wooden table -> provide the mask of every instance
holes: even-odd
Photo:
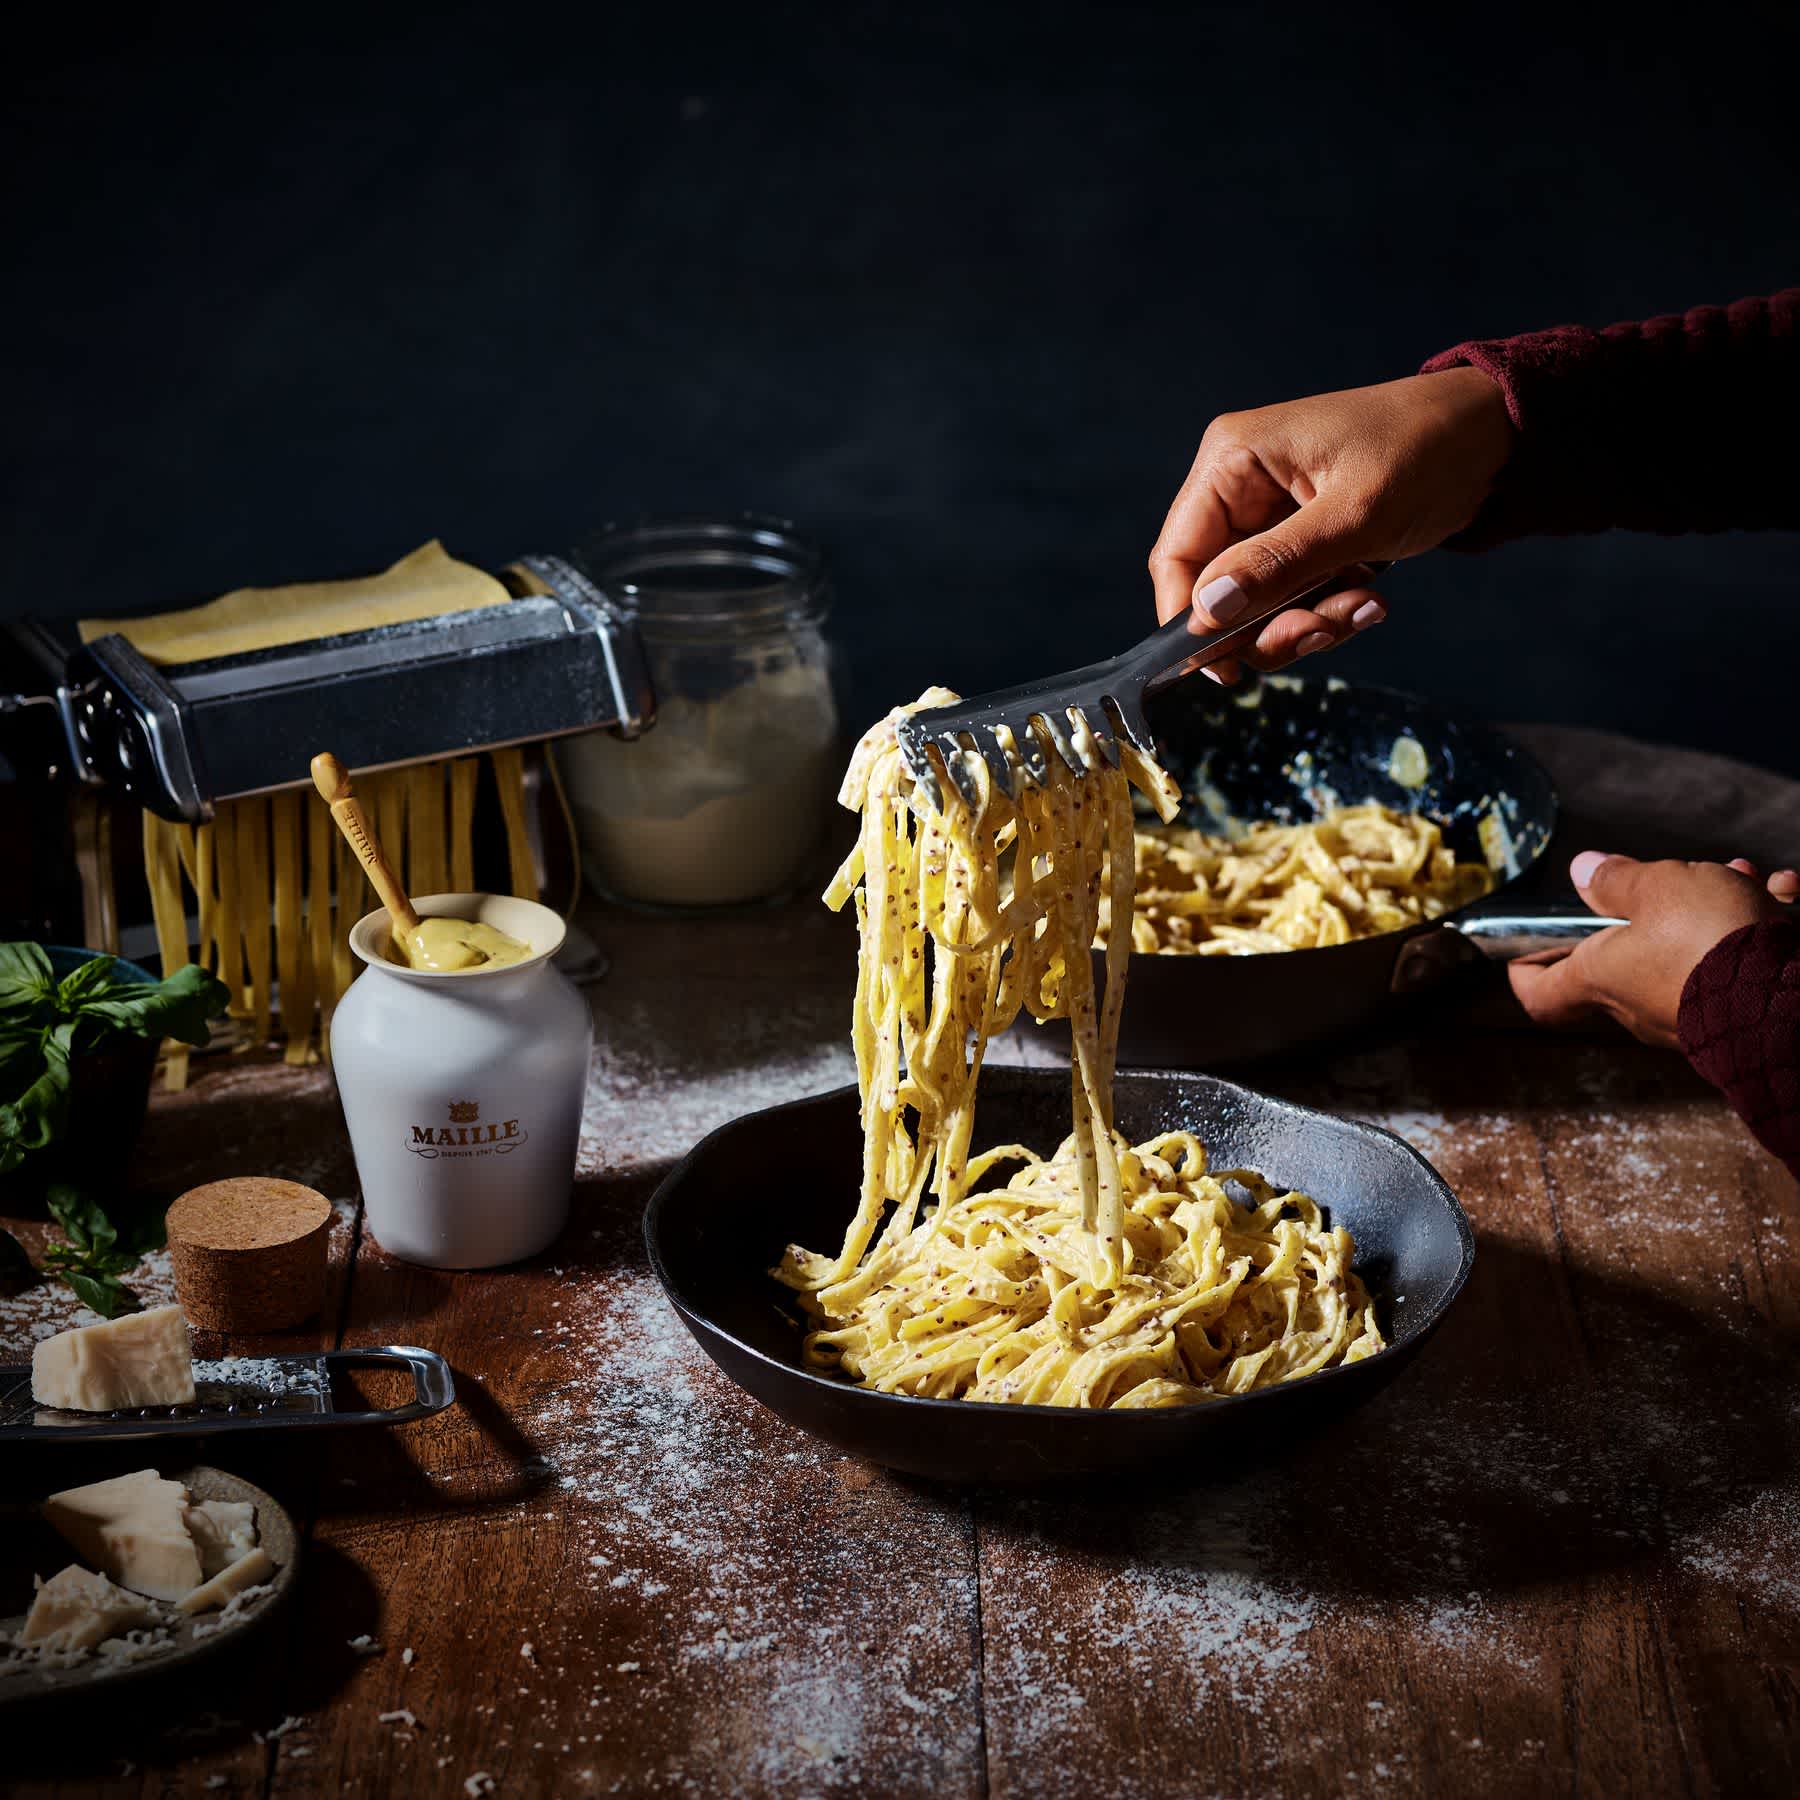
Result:
[[[1800,1400],[1796,1186],[1679,1060],[1617,1040],[1557,1040],[1452,1018],[1415,1043],[1384,1042],[1259,1071],[1268,1088],[1393,1126],[1430,1155],[1461,1194],[1481,1240],[1473,1282],[1431,1347],[1394,1386],[1321,1439],[1183,1491],[946,1492],[838,1458],[758,1408],[701,1357],[646,1273],[639,1214],[658,1172],[715,1122],[846,1077],[850,928],[807,904],[706,926],[594,914],[614,970],[593,992],[600,1041],[573,1225],[552,1255],[513,1271],[448,1276],[391,1261],[342,1207],[328,1342],[432,1344],[457,1368],[461,1406],[428,1424],[231,1453],[230,1465],[273,1489],[308,1527],[302,1596],[249,1659],[187,1687],[82,1707],[67,1721],[7,1720],[0,1783],[16,1793],[507,1793],[1033,1796],[1776,1793],[1800,1791]],[[1757,855],[1800,847],[1800,785],[1708,759],[1576,733],[1531,733],[1587,824],[1572,841],[1625,849],[1709,825]],[[158,1100],[143,1152],[144,1175],[171,1188],[233,1172],[273,1171],[349,1197],[354,1181],[329,1076],[242,1057],[206,1065],[188,1093]],[[39,1455],[0,1474],[7,1499],[141,1461]],[[0,1309],[13,1355],[64,1306],[43,1288]]]

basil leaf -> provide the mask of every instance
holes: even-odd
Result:
[[[130,984],[113,987],[105,997],[87,1001],[79,1008],[82,1019],[103,1020],[109,1029],[151,1038],[171,1037],[201,1048],[211,1039],[206,1020],[225,1011],[229,998],[229,989],[198,964],[188,964],[158,984]]]
[[[138,1299],[113,1276],[90,1274],[71,1269],[58,1270],[60,1278],[84,1304],[103,1317],[110,1319],[122,1313],[137,1310],[139,1305]]]
[[[0,1174],[16,1167],[26,1152],[42,1148],[60,1133],[66,1118],[69,1087],[69,1044],[74,1025],[66,1022],[40,1034],[41,1070],[14,1102],[0,1104]]]
[[[46,1207],[76,1249],[95,1261],[110,1260],[109,1253],[114,1251],[117,1235],[113,1223],[97,1200],[69,1183],[60,1182],[49,1185],[45,1195]]]
[[[0,943],[0,1012],[30,1010],[51,999],[56,993],[56,983],[48,957],[42,946],[32,942]]]
[[[74,1011],[90,998],[96,999],[107,996],[122,986],[113,973],[117,959],[110,955],[96,955],[80,965],[61,981],[56,990],[56,1000],[60,1009],[66,1014]]]
[[[28,1284],[36,1279],[37,1273],[20,1241],[9,1231],[0,1229],[0,1280],[13,1284]]]

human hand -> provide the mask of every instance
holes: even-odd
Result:
[[[1570,952],[1547,952],[1510,963],[1508,972],[1513,991],[1530,1016],[1541,1025],[1562,1026],[1609,1014],[1642,1042],[1676,1048],[1680,998],[1691,971],[1714,945],[1739,927],[1783,916],[1800,891],[1800,875],[1790,868],[1777,871],[1764,883],[1748,859],[1736,859],[1729,864],[1667,860],[1647,863],[1588,850],[1574,858],[1569,872],[1582,899],[1597,912],[1625,917],[1630,923],[1602,930]]]
[[[1259,603],[1299,593],[1355,563],[1396,560],[1432,549],[1471,522],[1512,449],[1513,431],[1500,388],[1477,369],[1458,368],[1218,417],[1209,427],[1149,559],[1159,619],[1167,623],[1191,605],[1203,630],[1224,629]],[[1247,661],[1268,670],[1331,646],[1383,620],[1387,603],[1373,589],[1353,584],[1308,606],[1280,612],[1265,624]],[[1228,684],[1241,672],[1235,659],[1205,671]]]

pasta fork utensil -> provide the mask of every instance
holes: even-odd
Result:
[[[980,804],[978,763],[985,763],[995,785],[1012,794],[1023,781],[1042,786],[1050,776],[1052,754],[1079,778],[1105,763],[1118,766],[1120,739],[1145,756],[1154,756],[1154,742],[1143,711],[1145,698],[1197,670],[1246,648],[1273,615],[1374,576],[1391,565],[1385,561],[1352,565],[1301,593],[1261,605],[1226,629],[1201,634],[1192,629],[1192,613],[1183,613],[1135,646],[1111,658],[1070,671],[910,715],[898,722],[897,739],[911,773],[936,804],[941,798],[933,751],[966,801]]]

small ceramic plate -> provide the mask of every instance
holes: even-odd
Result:
[[[184,1485],[195,1500],[248,1501],[254,1505],[258,1542],[277,1567],[263,1594],[226,1621],[219,1610],[189,1616],[171,1613],[166,1646],[130,1658],[94,1651],[67,1665],[28,1663],[12,1669],[0,1659],[0,1708],[15,1707],[61,1693],[150,1679],[239,1645],[280,1609],[294,1586],[299,1556],[299,1538],[291,1517],[267,1492],[246,1481],[205,1464],[159,1470]],[[34,1574],[47,1578],[78,1558],[66,1543],[38,1519],[27,1514],[16,1530],[5,1532],[5,1549],[0,1551],[0,1605],[13,1606],[30,1599]],[[24,1610],[0,1616],[0,1635],[10,1641],[25,1622]]]

